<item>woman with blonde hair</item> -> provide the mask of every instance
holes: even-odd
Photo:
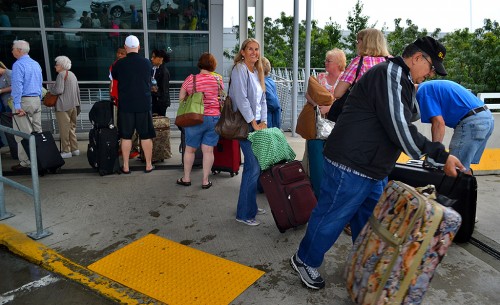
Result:
[[[70,158],[73,156],[77,156],[80,154],[76,134],[76,121],[80,104],[80,90],[78,85],[78,81],[74,73],[70,71],[72,65],[70,59],[65,56],[59,56],[55,58],[55,69],[58,74],[54,85],[49,88],[49,92],[55,95],[59,95],[55,108],[61,142],[61,156],[64,158]]]
[[[339,78],[334,90],[334,96],[335,100],[340,99],[362,76],[369,69],[379,63],[386,61],[386,58],[390,55],[387,46],[386,40],[383,33],[380,30],[372,28],[368,28],[362,30],[357,33],[357,55],[349,64],[342,75]],[[333,108],[339,110],[330,111],[328,118],[333,121],[336,121],[338,116],[341,112],[343,105],[335,105],[335,101]]]
[[[265,79],[267,111],[267,120],[268,128],[276,127],[277,128],[281,128],[281,107],[279,99],[277,94],[276,85],[274,81],[270,75],[271,70],[271,66],[270,62],[266,57],[262,57]]]
[[[260,42],[250,37],[243,42],[238,53],[235,57],[228,92],[233,102],[234,111],[239,110],[247,123],[250,131],[265,129],[267,126],[267,108],[265,94],[266,91],[263,66],[260,54]],[[240,146],[244,156],[244,164],[237,207],[236,220],[250,226],[256,226],[260,224],[254,217],[258,214],[265,214],[264,210],[257,207],[256,197],[257,189],[257,182],[260,175],[260,167],[256,157],[252,150],[250,140],[240,140]]]

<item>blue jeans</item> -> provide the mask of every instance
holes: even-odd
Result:
[[[459,159],[467,170],[470,169],[470,164],[478,164],[486,146],[487,141],[491,135],[494,128],[494,120],[489,109],[464,119],[456,126],[449,147],[450,153]]]
[[[244,162],[239,194],[236,217],[239,219],[244,220],[254,219],[257,213],[257,204],[256,200],[257,182],[260,175],[260,167],[257,159],[252,150],[250,140],[240,140],[240,146],[244,156]]]
[[[193,126],[185,127],[185,131],[186,145],[195,148],[199,148],[203,144],[209,146],[216,146],[219,139],[219,135],[215,131],[215,126],[219,120],[220,116],[205,116],[202,124],[195,125]]]
[[[317,205],[312,212],[308,224],[306,233],[300,244],[298,251],[298,257],[306,264],[317,269],[322,264],[325,254],[333,245],[341,233],[346,224],[350,223],[352,231],[352,240],[354,241],[368,220],[385,187],[387,179],[380,180],[376,180],[364,177],[354,173],[350,169],[333,165],[329,160],[325,158],[323,168],[323,178],[321,184],[320,196]]]

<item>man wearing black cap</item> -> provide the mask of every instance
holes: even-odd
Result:
[[[415,86],[434,74],[447,75],[442,62],[446,53],[444,46],[431,37],[422,37],[406,47],[402,55],[375,66],[366,72],[353,88],[345,104],[344,109],[326,143],[324,150],[325,159],[319,200],[310,217],[306,233],[300,244],[298,251],[291,257],[291,265],[306,286],[315,289],[323,288],[325,284],[317,269],[322,264],[325,254],[335,242],[347,223],[351,224],[353,241],[355,240],[370,216],[386,184],[388,176],[402,151],[416,160],[426,154],[444,165],[446,175],[457,176],[457,169],[465,170],[461,162],[455,157],[447,152],[440,142],[432,142],[423,136],[412,123],[419,118],[419,110],[415,95]]]

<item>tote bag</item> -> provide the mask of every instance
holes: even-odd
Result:
[[[203,123],[204,114],[204,110],[203,93],[196,91],[196,75],[193,75],[193,93],[187,96],[187,97],[184,101],[180,101],[175,121],[175,124],[180,127],[187,127],[197,125]]]

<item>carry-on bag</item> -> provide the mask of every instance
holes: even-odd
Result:
[[[61,156],[60,152],[50,131],[46,131],[40,133],[32,132],[35,138],[36,149],[38,170],[39,174],[43,176],[47,172],[52,173],[56,173],[65,163],[64,159]],[[22,139],[21,143],[28,156],[31,158],[29,151],[29,139]]]
[[[90,165],[98,170],[99,174],[102,176],[120,172],[120,168],[118,152],[118,132],[116,128],[94,128],[89,131],[89,141],[87,153],[87,157]]]
[[[387,185],[369,220],[357,238],[347,259],[345,270],[348,292],[355,304],[378,304],[420,304],[434,274],[436,268],[443,258],[460,226],[461,218],[457,212],[444,206],[412,187],[401,182],[391,180]]]
[[[49,131],[39,133],[34,131],[31,134],[35,136],[35,142],[37,158],[37,164],[39,175],[43,176],[46,172],[55,173],[65,164],[64,160],[61,156],[59,149],[58,149],[51,132]],[[29,158],[31,158],[29,147],[29,139],[24,139],[24,137],[21,141],[22,146]],[[26,118],[31,125],[33,130],[35,129],[28,115]],[[13,117],[13,119],[19,131],[19,126]]]
[[[163,116],[153,116],[153,125],[156,133],[156,137],[152,139],[153,144],[152,153],[152,163],[163,162],[163,161],[172,157],[171,147],[170,140],[170,118]],[[140,154],[141,160],[145,163],[145,157],[143,151],[141,147]]]
[[[311,212],[316,205],[317,201],[309,180],[304,170],[300,161],[295,160],[287,163],[278,164],[263,172],[259,179],[267,198],[273,216],[276,224],[280,232],[283,233],[288,229],[302,225],[308,222]]]
[[[241,154],[239,142],[238,140],[231,140],[220,138],[217,144],[214,148],[214,162],[212,166],[212,173],[215,174],[222,172],[229,172],[231,177],[238,175],[241,164]]]
[[[389,180],[398,180],[415,187],[419,187],[431,184],[435,186],[438,194],[443,195],[455,201],[451,207],[457,211],[462,216],[462,224],[457,234],[454,239],[455,242],[462,243],[469,241],[474,231],[477,201],[477,181],[475,177],[467,174],[459,173],[457,177],[452,177],[445,175],[443,170],[433,167],[424,167],[424,162],[419,160],[410,160],[408,164],[397,163],[395,167],[389,176]]]
[[[93,104],[93,105],[89,113],[89,119],[92,124],[95,128],[110,128],[114,123],[113,116],[114,118],[114,108],[113,110],[114,104],[109,100],[102,100]]]

